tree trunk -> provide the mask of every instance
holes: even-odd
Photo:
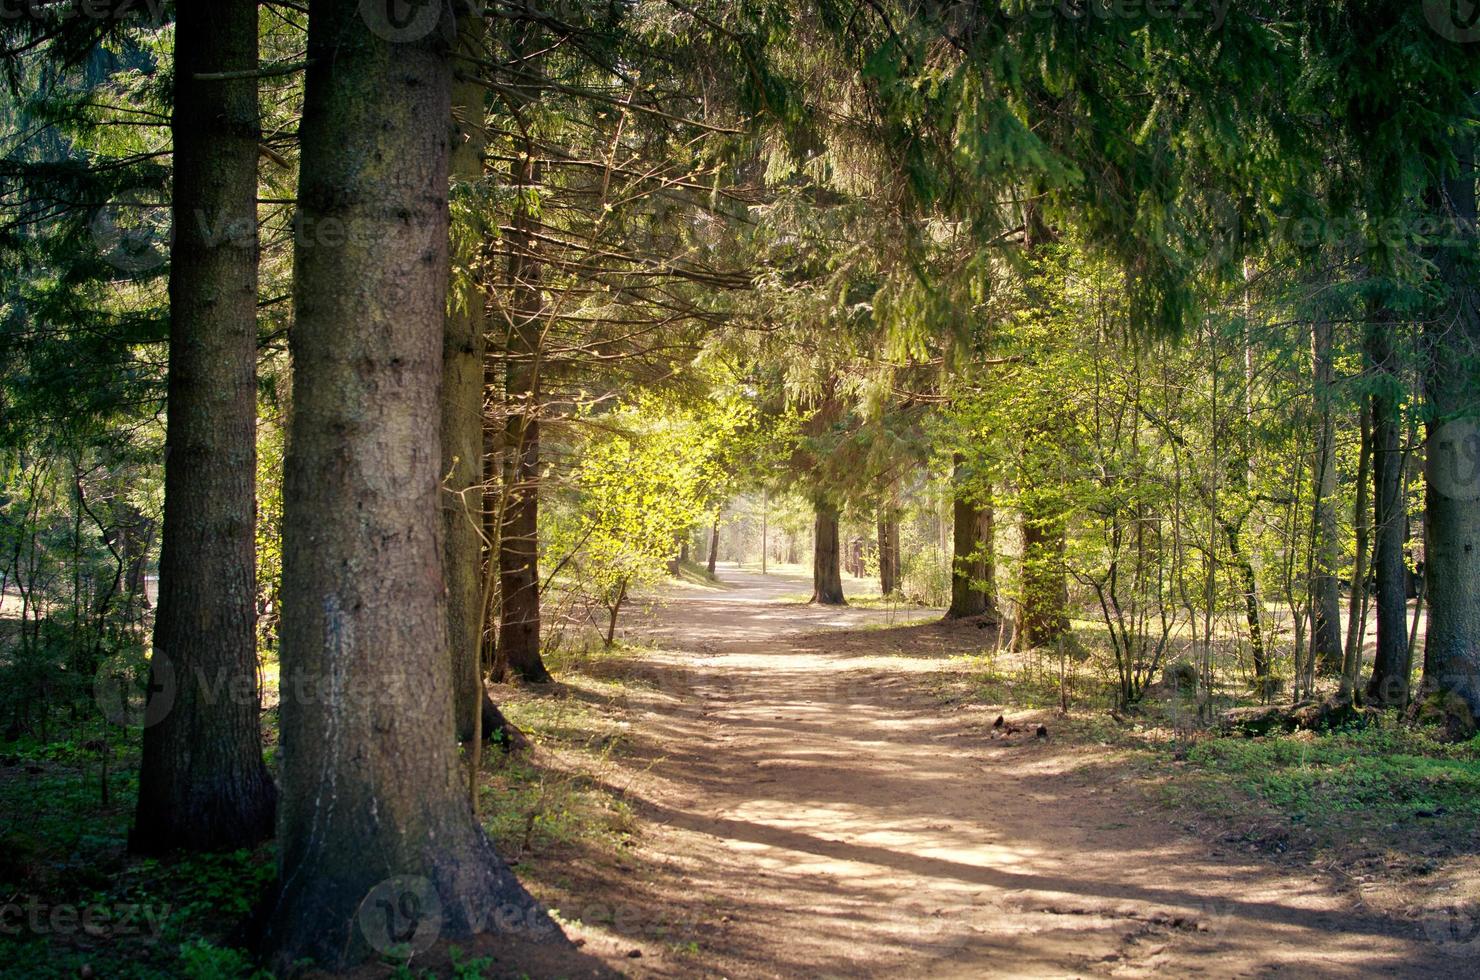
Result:
[[[1464,140],[1456,148],[1459,174],[1446,180],[1443,187],[1450,211],[1443,225],[1454,238],[1439,248],[1438,265],[1449,294],[1442,316],[1430,320],[1425,331],[1427,390],[1435,414],[1427,429],[1425,582],[1429,613],[1424,662],[1425,692],[1463,699],[1473,717],[1480,718],[1480,421],[1480,298],[1476,292],[1473,260],[1476,226],[1473,144]]]
[[[994,569],[994,528],[993,509],[989,500],[980,505],[970,491],[960,485],[963,474],[964,458],[958,453],[955,458],[956,491],[953,497],[953,553],[951,587],[951,603],[945,618],[963,618],[996,613],[993,591]]]
[[[878,558],[881,593],[886,596],[894,594],[900,590],[900,564],[899,519],[897,511],[891,506],[886,505],[881,511],[877,524],[877,539]]]
[[[357,0],[311,0],[299,187],[300,233],[295,247],[294,402],[285,478],[281,747],[280,889],[267,919],[264,942],[270,968],[283,973],[304,958],[333,973],[399,945],[420,948],[429,938],[458,939],[495,928],[512,938],[561,934],[507,870],[471,813],[457,763],[441,543],[439,407],[448,259],[449,34],[437,28],[421,40],[394,43],[373,28]],[[427,908],[439,910],[428,930]]]
[[[1226,519],[1219,519],[1229,548],[1230,563],[1238,574],[1241,595],[1244,602],[1246,623],[1248,627],[1254,675],[1261,688],[1261,694],[1267,694],[1264,683],[1270,675],[1270,665],[1263,634],[1261,602],[1256,572],[1242,545],[1242,534],[1240,525]]]
[[[1368,324],[1366,335],[1367,357],[1377,385],[1372,400],[1374,500],[1374,561],[1376,601],[1376,649],[1372,673],[1367,689],[1367,700],[1374,705],[1403,707],[1408,702],[1411,671],[1408,650],[1406,622],[1406,577],[1403,551],[1406,517],[1403,499],[1400,386],[1392,340],[1393,325],[1385,315]]]
[[[1022,524],[1022,592],[1017,610],[1015,644],[1022,650],[1050,644],[1068,630],[1067,603],[1067,581],[1064,563],[1066,530],[1061,517],[1044,497],[1045,486],[1032,486],[1032,476],[1024,474],[1020,510]],[[1035,199],[1024,203],[1024,247],[1032,261],[1043,261],[1043,247],[1056,242],[1056,233],[1049,226]],[[1049,301],[1038,286],[1032,285],[1028,295],[1030,305],[1041,306]],[[1052,424],[1045,419],[1039,432],[1025,434],[1025,450],[1035,439],[1044,436]]]
[[[719,544],[719,535],[720,529],[718,516],[712,523],[710,542],[707,560],[707,572],[712,579],[716,574],[717,558]]]
[[[517,203],[507,244],[511,295],[506,391],[509,414],[505,438],[506,447],[504,519],[500,535],[500,572],[501,614],[498,674],[508,669],[526,682],[545,683],[553,680],[541,657],[541,604],[538,556],[541,384],[544,315],[540,263],[534,252],[533,217],[523,194]],[[537,187],[540,177],[536,146],[526,142],[520,159],[515,163],[514,183],[525,191]]]
[[[1366,601],[1371,513],[1369,502],[1369,486],[1372,450],[1370,401],[1364,398],[1360,411],[1360,444],[1353,518],[1355,545],[1342,675],[1341,694],[1346,699],[1354,699],[1360,682],[1367,605]]]
[[[444,334],[441,416],[442,446],[441,472],[446,478],[442,494],[445,571],[448,597],[448,623],[457,737],[462,742],[474,737],[482,693],[480,658],[483,614],[483,538],[481,528],[483,465],[483,374],[486,351],[484,315],[486,296],[474,269],[481,250],[474,244],[452,258],[463,274],[451,276]],[[453,196],[471,194],[483,177],[484,127],[484,88],[474,79],[461,74],[454,81],[452,93],[453,134],[450,161]],[[481,58],[488,32],[487,20],[480,16],[462,16],[458,22],[458,51],[469,59]],[[482,239],[470,234],[454,239],[466,242]]]
[[[1337,499],[1337,464],[1333,405],[1335,376],[1332,357],[1333,327],[1328,319],[1321,317],[1313,324],[1313,386],[1318,418],[1318,436],[1312,476],[1315,543],[1311,588],[1313,615],[1311,650],[1318,671],[1328,675],[1340,674],[1343,665],[1338,569],[1339,561],[1339,532],[1336,509]]]
[[[604,646],[609,649],[614,645],[616,628],[620,611],[627,597],[627,581],[623,579],[613,601],[608,610],[609,614],[609,620],[607,630],[604,639]]]
[[[144,735],[136,818],[129,842],[136,851],[231,849],[251,846],[272,835],[276,791],[262,759],[255,641],[255,476],[257,243],[256,182],[259,124],[255,71],[258,63],[257,3],[246,0],[225,0],[213,6],[183,5],[177,16],[174,109],[174,240],[169,288],[170,330],[164,514],[159,597],[149,698]],[[230,72],[241,77],[205,81],[200,74]]]
[[[838,508],[830,503],[819,501],[816,505],[814,548],[814,590],[812,602],[824,605],[845,605],[846,601],[842,591]]]

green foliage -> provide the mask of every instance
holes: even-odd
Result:
[[[631,590],[661,579],[681,540],[696,523],[708,523],[723,500],[743,434],[753,415],[743,402],[709,403],[692,409],[657,397],[647,397],[599,418],[600,433],[588,442],[574,471],[564,513],[547,522],[546,567],[569,567],[573,586],[608,609],[613,621]]]
[[[244,952],[236,949],[218,947],[203,939],[195,939],[182,944],[180,948],[181,965],[184,976],[192,980],[267,980],[272,976],[269,972],[259,969]]]
[[[620,751],[621,728],[579,699],[570,698],[556,700],[514,700],[501,705],[509,719],[536,741],[555,744],[581,755],[584,764],[577,769],[534,764],[523,756],[512,756],[492,775],[481,790],[485,827],[503,853],[528,861],[570,845],[621,846],[631,838],[635,821],[628,803],[612,793],[593,772],[600,772],[609,753]]]
[[[1480,818],[1480,740],[1460,745],[1440,745],[1422,730],[1389,723],[1356,730],[1313,736],[1308,733],[1257,739],[1223,738],[1200,741],[1187,754],[1188,763],[1200,775],[1227,781],[1264,801],[1296,821],[1318,821],[1342,812],[1357,815],[1375,825],[1423,816],[1429,819],[1446,815],[1463,822]]]

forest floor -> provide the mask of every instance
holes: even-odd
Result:
[[[850,608],[808,606],[806,577],[795,566],[767,576],[729,566],[712,582],[691,570],[628,614],[616,649],[581,647],[593,632],[584,619],[556,621],[548,655],[557,684],[496,687],[492,695],[535,745],[511,759],[487,754],[480,813],[499,847],[534,894],[550,906],[583,953],[517,947],[493,935],[363,967],[361,978],[545,978],[614,975],[642,978],[1011,977],[1480,977],[1480,742],[1446,746],[1390,717],[1358,730],[1243,739],[1200,730],[1176,696],[1150,699],[1139,715],[1113,720],[1097,663],[1002,652],[992,623],[941,622],[939,610],[891,606],[849,578]],[[78,723],[0,744],[0,979],[87,976],[262,980],[245,950],[242,924],[271,888],[275,848],[159,860],[130,857],[124,846],[137,786],[138,729],[94,725]],[[109,926],[91,931],[74,921],[79,909],[100,910]],[[263,715],[270,764],[276,764],[275,710]],[[268,665],[268,709],[275,705],[276,664]],[[1076,625],[1086,649],[1098,642],[1089,623]]]
[[[613,847],[568,847],[553,861],[534,855],[519,870],[589,952],[630,977],[1037,977],[1134,976],[1471,977],[1480,972],[1480,938],[1443,912],[1454,892],[1479,882],[1471,846],[1438,851],[1458,858],[1387,873],[1357,874],[1361,862],[1233,825],[1247,816],[1167,804],[1165,767],[1159,778],[1115,738],[1109,719],[989,703],[950,656],[989,645],[991,626],[939,622],[939,611],[816,607],[796,602],[807,582],[795,575],[764,575],[728,567],[716,585],[675,587],[625,631],[633,645],[589,661],[561,693],[604,720],[599,766],[586,782],[618,802]],[[529,716],[525,693],[498,691],[516,719]],[[558,765],[559,749],[541,744],[532,762]],[[1361,845],[1398,827],[1371,826]],[[1383,849],[1373,844],[1369,864],[1382,864]]]

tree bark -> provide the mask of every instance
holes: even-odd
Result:
[[[1406,575],[1403,551],[1406,518],[1403,496],[1401,433],[1400,383],[1392,340],[1393,325],[1388,317],[1380,314],[1367,326],[1366,343],[1369,368],[1374,372],[1376,386],[1372,399],[1374,502],[1374,560],[1376,603],[1376,649],[1372,673],[1367,688],[1367,700],[1374,705],[1402,707],[1408,703],[1411,672],[1406,631]]]
[[[1450,239],[1440,246],[1437,263],[1449,296],[1441,316],[1431,319],[1425,328],[1426,388],[1435,416],[1427,427],[1425,580],[1429,614],[1424,663],[1424,686],[1426,693],[1462,698],[1473,717],[1480,718],[1480,299],[1476,290],[1473,252],[1476,234],[1476,205],[1473,143],[1462,139],[1456,150],[1458,173],[1443,183]]]
[[[881,593],[886,596],[894,594],[901,589],[900,574],[901,563],[899,518],[897,510],[886,504],[881,510],[877,525],[877,545]]]
[[[440,392],[448,260],[448,185],[451,14],[421,40],[394,43],[373,29],[357,0],[311,0],[299,188],[300,230],[295,248],[294,404],[285,474],[281,745],[280,888],[267,917],[264,940],[269,967],[283,973],[303,958],[333,972],[422,937],[427,908],[436,907],[435,934],[450,940],[493,929],[511,938],[560,937],[559,932],[509,872],[472,816],[457,763],[442,562],[440,491]]]
[[[172,127],[174,143],[173,214],[175,232],[169,285],[170,329],[164,513],[159,596],[149,699],[143,743],[137,811],[129,843],[137,851],[233,849],[255,845],[272,834],[276,791],[262,759],[255,633],[255,477],[257,240],[256,205],[259,120],[255,71],[258,61],[257,4],[251,0],[224,0],[214,6],[182,5],[176,21],[176,73]],[[203,80],[206,73],[235,73],[230,79]]]
[[[719,545],[719,536],[720,530],[719,519],[717,515],[712,524],[709,548],[707,558],[707,574],[712,578],[716,575],[717,557]]]
[[[497,676],[509,670],[528,683],[545,683],[553,680],[541,657],[541,603],[538,558],[541,384],[544,312],[540,280],[543,269],[534,253],[533,218],[522,194],[513,217],[508,259],[511,296],[506,388],[509,415],[505,437],[506,446],[504,519],[499,538],[501,611]],[[515,166],[514,183],[526,193],[540,183],[537,148],[527,141]]]
[[[994,516],[990,501],[979,504],[970,491],[962,485],[964,458],[958,453],[955,462],[956,489],[953,498],[953,550],[951,603],[945,617],[951,619],[996,614],[994,590]]]
[[[837,507],[828,502],[820,501],[816,505],[816,512],[814,528],[814,591],[811,602],[823,605],[846,605],[841,582],[841,562],[839,532],[839,513]]]
[[[451,277],[444,333],[441,417],[442,443],[444,566],[448,597],[448,626],[457,736],[460,742],[470,740],[479,726],[474,712],[482,710],[481,655],[484,592],[482,515],[483,447],[483,373],[486,354],[485,314],[486,296],[476,269],[481,248],[465,244],[452,261],[463,273]],[[484,88],[463,69],[455,77],[452,92],[452,141],[450,163],[453,195],[471,195],[483,177],[483,153],[486,146]],[[463,16],[458,19],[458,53],[469,59],[484,58],[489,24],[482,16]],[[469,242],[482,238],[470,234],[454,239]]]
[[[1238,575],[1241,595],[1244,605],[1255,678],[1262,685],[1271,673],[1268,653],[1264,641],[1261,604],[1257,575],[1250,559],[1243,548],[1241,525],[1232,521],[1219,518],[1229,550],[1229,561]],[[1268,694],[1265,690],[1261,689],[1261,694]]]
[[[1314,544],[1313,576],[1310,584],[1313,614],[1311,651],[1319,673],[1330,675],[1340,674],[1343,665],[1338,569],[1339,561],[1339,532],[1336,509],[1337,499],[1337,463],[1333,404],[1335,377],[1333,361],[1333,327],[1329,319],[1320,316],[1313,325],[1313,389],[1318,421],[1318,438],[1312,469]]]

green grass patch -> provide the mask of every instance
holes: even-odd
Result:
[[[1423,731],[1390,723],[1359,730],[1317,736],[1307,733],[1257,739],[1222,738],[1200,741],[1187,752],[1188,768],[1199,777],[1231,783],[1297,821],[1316,821],[1339,814],[1361,814],[1365,820],[1392,822],[1410,818],[1433,819],[1448,816],[1470,819],[1480,815],[1480,739],[1461,745],[1440,745]]]
[[[489,832],[504,855],[528,862],[561,847],[580,846],[608,850],[628,844],[637,825],[629,805],[603,778],[615,770],[610,757],[620,752],[625,729],[614,708],[628,686],[616,680],[565,673],[566,684],[578,688],[583,696],[517,696],[500,704],[507,717],[542,750],[536,760],[517,754],[491,770],[481,791],[480,806]],[[603,699],[608,702],[608,709],[597,707]]]

